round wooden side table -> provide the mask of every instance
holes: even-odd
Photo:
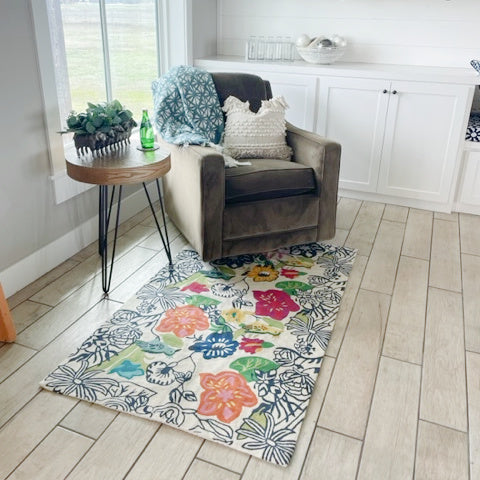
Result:
[[[169,262],[170,269],[173,268],[171,252],[166,224],[164,208],[158,179],[167,173],[170,169],[170,153],[161,149],[146,151],[140,151],[133,145],[129,145],[110,150],[104,154],[91,154],[77,156],[75,151],[66,155],[67,174],[72,178],[80,182],[99,185],[99,253],[102,259],[102,289],[106,295],[109,291],[111,283],[119,221],[123,185],[142,183],[151,210]],[[159,199],[165,235],[163,235],[145,182],[155,180]],[[119,186],[117,198],[117,208],[110,266],[108,268],[108,230],[117,185]],[[108,192],[109,186],[112,187],[110,198]]]

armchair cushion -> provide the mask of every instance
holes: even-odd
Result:
[[[304,165],[289,161],[274,159],[252,159],[251,164],[225,170],[225,203],[235,203],[284,197],[312,192],[316,191],[315,173],[313,169]]]

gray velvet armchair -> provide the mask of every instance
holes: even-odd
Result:
[[[171,153],[171,170],[163,179],[164,196],[167,213],[176,226],[205,261],[238,254],[265,252],[279,247],[330,239],[335,235],[336,209],[341,148],[339,144],[314,134],[287,124],[287,142],[293,151],[292,161],[269,159],[251,159],[252,165],[225,168],[223,156],[210,147],[190,146],[186,148],[168,144],[163,144]],[[230,94],[244,101],[249,100],[252,111],[257,111],[263,99],[272,98],[270,83],[254,75],[235,73],[213,73],[213,78],[221,105]]]

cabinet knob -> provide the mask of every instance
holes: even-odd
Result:
[[[386,89],[384,89],[382,93],[384,94],[388,93],[388,90]]]
[[[395,90],[393,90],[392,93],[394,95],[396,95],[398,92]]]

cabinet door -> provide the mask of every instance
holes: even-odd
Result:
[[[466,151],[464,155],[463,172],[459,187],[458,198],[458,211],[477,214],[480,214],[480,151]]]
[[[316,78],[311,76],[290,74],[282,74],[267,72],[254,72],[258,75],[270,82],[273,96],[283,96],[289,106],[285,114],[286,120],[297,127],[312,131],[314,127],[315,111],[316,85]]]
[[[377,192],[407,198],[444,202],[448,202],[454,178],[455,168],[459,153],[459,149],[463,133],[469,88],[464,86],[418,82],[392,82],[388,110]]]
[[[376,191],[384,128],[389,95],[382,91],[388,91],[390,83],[383,80],[367,79],[351,79],[335,77],[321,77],[319,92],[319,109],[316,129],[318,133],[341,144],[342,148],[339,188],[372,192]]]

